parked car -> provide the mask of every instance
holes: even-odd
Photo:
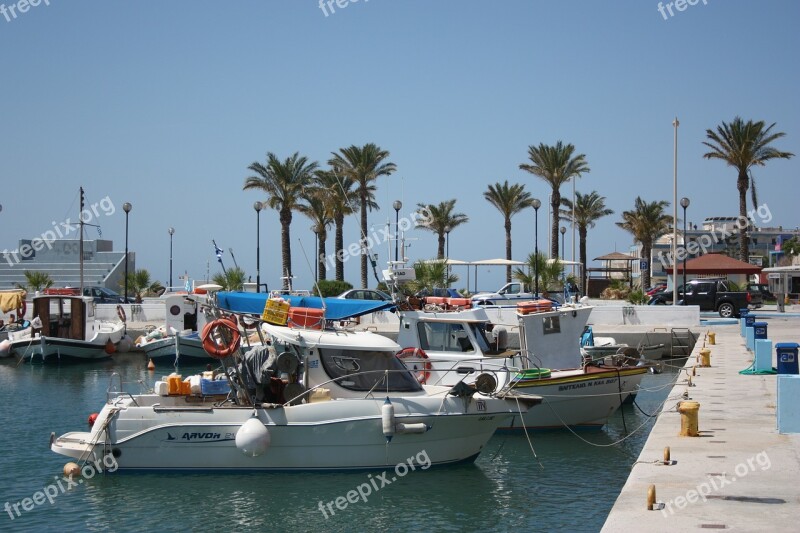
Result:
[[[362,289],[350,289],[337,296],[336,298],[347,299],[373,300],[378,301],[391,301],[392,297],[388,294],[380,290]]]
[[[420,298],[429,297],[427,296],[450,298],[460,298],[464,297],[456,290],[451,288],[435,288],[431,291],[427,289],[419,290],[415,295],[415,297]]]
[[[678,301],[683,305],[698,305],[701,311],[717,311],[722,318],[738,317],[740,309],[761,307],[762,301],[760,294],[755,296],[748,291],[732,290],[736,288],[728,280],[720,279],[695,279],[678,288]],[[651,297],[650,305],[664,305],[673,303],[673,291],[663,291]]]
[[[774,294],[769,290],[768,284],[764,284],[748,283],[746,290],[751,293],[752,296],[757,294],[761,296],[762,300],[775,300],[776,298]]]
[[[667,289],[667,283],[661,282],[663,283],[659,283],[652,287],[645,290],[645,294],[648,296],[654,296],[654,295]]]
[[[84,287],[84,296],[90,296],[95,303],[110,303],[114,304],[125,303],[134,303],[134,300],[130,298],[125,299],[123,296],[105,287]]]

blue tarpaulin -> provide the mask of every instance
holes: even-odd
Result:
[[[382,301],[330,298],[324,298],[309,296],[282,296],[283,300],[288,300],[291,307],[323,308],[323,299],[325,304],[325,319],[330,320],[342,320],[396,307],[392,301]],[[218,292],[217,297],[219,306],[224,309],[235,312],[262,315],[269,293]]]

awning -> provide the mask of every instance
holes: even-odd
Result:
[[[519,261],[505,259],[501,258],[491,259],[484,260],[474,261],[469,264],[474,265],[490,265],[515,266],[519,266],[527,264],[527,263]]]
[[[325,318],[329,320],[342,320],[378,311],[392,308],[396,305],[390,301],[358,300],[354,299],[324,298],[326,311]],[[219,292],[217,296],[219,306],[224,309],[235,312],[262,315],[269,293]],[[291,307],[323,308],[323,299],[319,297],[307,296],[282,296],[282,298],[289,301]]]

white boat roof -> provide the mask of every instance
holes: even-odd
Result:
[[[368,331],[322,330],[295,328],[266,324],[262,327],[266,333],[288,344],[297,344],[307,347],[330,348],[346,348],[354,350],[400,351],[401,347],[389,338]]]
[[[408,321],[414,320],[418,321],[427,322],[489,322],[490,320],[485,310],[481,308],[468,309],[470,310],[456,311],[435,312],[427,311],[406,311],[402,312],[403,317]]]

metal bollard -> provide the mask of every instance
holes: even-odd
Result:
[[[648,488],[647,495],[647,510],[653,511],[655,506],[656,500],[656,492],[655,485],[651,484]]]
[[[716,345],[715,339],[716,333],[714,332],[708,332],[709,340],[709,344],[712,345]]]
[[[678,411],[681,415],[681,427],[680,436],[696,437],[699,436],[698,426],[699,422],[699,413],[700,403],[695,401],[681,401],[678,405]]]
[[[702,348],[700,351],[701,367],[711,367],[710,362],[711,350],[708,348]]]

